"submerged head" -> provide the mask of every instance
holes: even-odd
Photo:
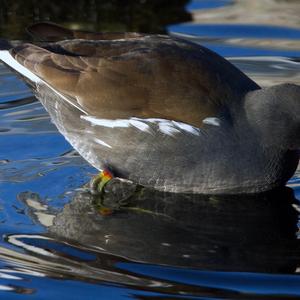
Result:
[[[300,86],[295,84],[282,84],[253,91],[248,93],[245,100],[245,110],[246,116],[251,127],[255,130],[265,147],[276,147],[283,148],[287,150],[294,150],[300,148]]]

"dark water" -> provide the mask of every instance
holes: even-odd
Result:
[[[142,0],[138,1],[134,0],[115,0],[111,1],[101,0],[54,0],[50,1],[46,0],[31,0],[27,1],[19,0],[0,0],[0,29],[1,37],[19,39],[24,39],[28,37],[24,29],[29,24],[40,21],[50,21],[62,24],[75,29],[81,29],[97,31],[130,31],[160,33],[166,33],[166,25],[174,24],[191,20],[191,16],[185,7],[189,2],[188,0],[150,0]]]
[[[163,299],[300,299],[300,246],[298,236],[298,216],[300,193],[298,172],[289,182],[290,187],[251,197],[210,197],[165,194],[143,189],[132,198],[128,206],[112,216],[103,216],[98,213],[94,198],[87,192],[84,185],[96,171],[77,155],[52,124],[46,112],[32,95],[26,85],[1,64],[0,69],[0,177],[0,299]],[[201,43],[225,56],[260,84],[266,86],[282,82],[300,83],[300,54],[299,3],[295,1],[235,1],[221,1],[194,1],[186,6],[196,21],[167,26],[169,32]],[[22,23],[18,16],[15,24],[8,23],[0,29],[15,38],[22,38],[19,34]],[[155,24],[153,8],[148,1],[140,1],[142,6],[132,9],[140,14],[148,2],[152,22],[139,22]],[[25,16],[26,21],[45,17],[46,12],[41,9]],[[17,2],[8,9],[15,12],[22,8]],[[85,1],[89,5],[99,5],[103,2]],[[2,22],[7,17],[2,5]],[[168,25],[176,19],[169,17]],[[159,31],[154,25],[149,30]],[[58,4],[53,0],[52,10]],[[92,19],[92,10],[86,14]],[[140,19],[133,14],[131,20]],[[273,27],[274,19],[278,25]],[[99,28],[104,25],[98,21]]]

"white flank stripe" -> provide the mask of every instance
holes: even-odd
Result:
[[[125,128],[130,126],[130,120],[124,119],[118,119],[114,120],[108,119],[98,119],[97,117],[89,116],[81,116],[82,119],[86,120],[92,124],[93,125],[106,127],[113,128],[117,127],[121,128]]]
[[[101,140],[97,138],[94,138],[94,141],[99,144],[100,144],[109,148],[112,148],[110,145]]]
[[[199,129],[195,127],[185,123],[174,121],[173,122],[176,126],[182,130],[190,133],[194,135],[199,135],[200,133],[199,134]]]
[[[189,133],[195,135],[199,135],[200,131],[198,128],[188,124],[180,122],[162,119],[151,118],[147,119],[142,119],[134,117],[129,119],[100,119],[94,116],[84,115],[80,117],[95,126],[101,126],[111,128],[123,128],[134,127],[141,131],[150,133],[156,130],[158,130],[163,133],[172,136],[177,133],[184,132]]]
[[[170,126],[167,122],[161,122],[163,123],[159,123],[159,129],[162,133],[172,136],[177,133],[180,133],[180,131],[174,127]]]
[[[202,120],[202,121],[204,124],[216,126],[220,126],[221,122],[222,121],[218,118],[214,117],[209,117]]]
[[[140,130],[145,132],[149,132],[150,130],[149,124],[148,126],[146,123],[145,123],[136,119],[132,119],[134,118],[130,119],[130,124]]]

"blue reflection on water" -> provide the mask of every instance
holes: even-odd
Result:
[[[22,280],[18,280],[14,285],[10,285],[11,280],[2,280],[4,286],[11,287],[14,293],[5,292],[1,291],[1,284],[0,287],[0,298],[7,299],[61,299],[62,296],[64,299],[77,300],[88,299],[86,300],[103,299],[138,299],[139,296],[154,297],[165,296],[158,293],[150,292],[127,288],[116,285],[112,287],[104,284],[87,283],[76,280],[63,280],[41,277],[33,277],[29,275],[22,275]],[[174,295],[172,299],[179,299],[183,297]],[[195,297],[189,297],[189,299],[200,299]],[[8,286],[4,284],[8,282]]]
[[[241,293],[269,295],[284,296],[300,296],[300,288],[299,286],[300,280],[297,276],[289,275],[282,276],[267,274],[259,274],[243,272],[244,273],[234,272],[213,272],[188,269],[190,270],[161,266],[127,263],[118,263],[116,267],[128,270],[138,274],[150,276],[157,278],[171,280],[175,282],[219,289],[226,289]]]
[[[300,39],[300,30],[298,29],[280,26],[256,25],[234,24],[181,24],[179,25],[172,25],[168,27],[171,32],[184,33],[188,33],[195,36],[199,37],[222,38],[249,38],[264,39],[268,38],[277,39],[283,39],[296,40]]]
[[[293,57],[297,57],[300,55],[300,51],[296,50],[280,50],[259,48],[255,48],[240,46],[226,45],[217,43],[213,43],[201,42],[201,45],[208,47],[212,50],[227,57],[234,57],[255,56],[274,56]]]
[[[234,1],[230,0],[193,0],[195,1],[191,1],[186,7],[187,11],[191,11],[199,9],[211,9],[220,7],[231,4]]]
[[[300,41],[300,30],[286,27],[278,26],[253,25],[231,24],[192,24],[188,23],[186,24],[172,25],[168,27],[168,31],[176,36],[186,38],[198,43],[209,48],[223,56],[228,57],[259,56],[272,56],[295,57],[300,57],[300,49],[290,49],[288,46],[276,47],[276,39],[282,39],[285,41]],[[229,39],[242,39],[242,42],[253,39],[269,40],[272,42],[268,45],[256,46],[255,42],[251,43],[247,43],[247,46],[240,42],[233,42]]]
[[[47,114],[38,102],[34,102],[0,110],[0,134],[1,138],[0,157],[0,231],[2,238],[0,242],[0,299],[15,299],[27,297],[31,299],[52,299],[57,298],[72,299],[190,299],[235,299],[256,298],[266,295],[267,299],[290,296],[297,300],[300,296],[300,279],[298,275],[237,272],[218,272],[187,268],[180,268],[122,261],[125,259],[108,254],[109,258],[97,257],[91,249],[82,248],[89,245],[72,245],[66,240],[49,241],[36,238],[31,240],[24,238],[19,240],[29,247],[33,245],[35,252],[8,242],[7,237],[12,234],[41,234],[47,231],[31,214],[27,206],[18,198],[23,191],[32,191],[40,195],[44,205],[57,212],[62,210],[65,204],[71,201],[76,190],[86,183],[95,170],[72,151],[70,146],[51,124]],[[286,39],[295,41],[300,39],[300,30],[282,27],[251,25],[205,24],[182,24],[168,27],[170,32],[184,34],[225,56],[300,56],[300,49],[293,50],[288,47],[278,49],[271,46],[258,47],[254,44],[249,46],[234,45],[226,43],[226,38],[261,39]],[[33,96],[26,85],[5,68],[0,69],[0,104]],[[233,2],[232,1],[194,1],[187,7],[191,10],[202,8],[216,8]],[[288,182],[293,188],[297,197],[300,198],[300,184],[299,173]],[[50,253],[57,256],[58,264],[52,264]],[[123,283],[124,278],[135,280],[131,285]],[[49,250],[49,257],[42,254],[41,250]],[[106,270],[108,262],[112,263],[111,269]],[[122,277],[111,279],[111,275]],[[287,74],[283,80],[289,80]],[[147,285],[143,283],[147,279]]]

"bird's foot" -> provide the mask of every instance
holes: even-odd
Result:
[[[98,196],[103,194],[104,192],[105,185],[111,180],[114,178],[113,174],[107,169],[105,169],[91,179],[90,184],[90,192],[94,195]]]
[[[116,211],[127,205],[130,197],[134,194],[138,186],[131,181],[113,176],[112,172],[105,170],[99,174],[92,179],[90,183],[90,189],[92,194],[96,196],[96,200],[95,203],[98,210],[101,215],[105,216],[113,214]]]

